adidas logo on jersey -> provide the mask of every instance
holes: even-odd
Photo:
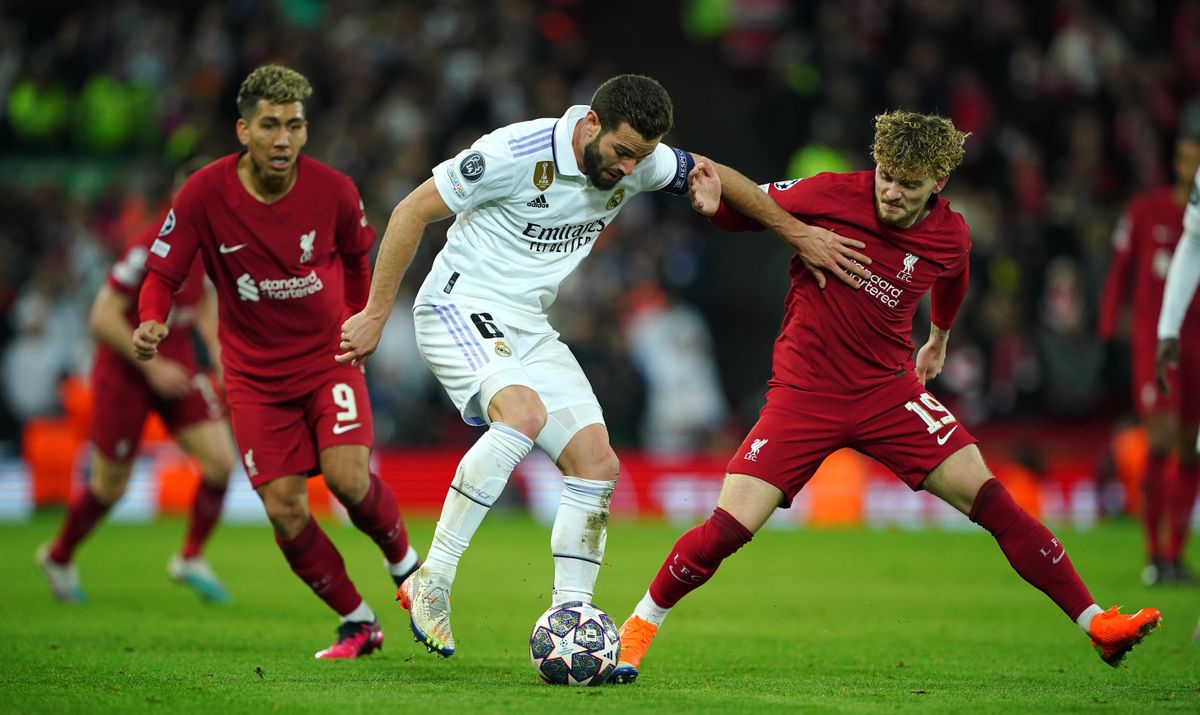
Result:
[[[549,205],[545,198],[544,194],[540,194],[539,196],[530,201],[526,203],[526,206],[536,208],[548,208]]]

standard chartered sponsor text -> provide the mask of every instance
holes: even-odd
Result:
[[[904,289],[893,284],[876,273],[872,273],[861,290],[876,298],[882,303],[893,308],[898,306],[899,299],[904,293]],[[854,278],[860,285],[865,282],[855,274]],[[856,265],[863,267],[861,263],[852,260]]]
[[[300,298],[317,293],[324,288],[323,282],[314,270],[305,276],[297,276],[284,279],[265,279],[258,281],[259,291],[268,298],[276,300],[282,300]]]

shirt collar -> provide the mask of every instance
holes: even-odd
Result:
[[[553,153],[556,169],[560,175],[573,176],[582,176],[583,172],[576,162],[572,139],[576,126],[586,115],[590,107],[586,105],[574,105],[568,109],[562,117],[556,121],[553,133]]]

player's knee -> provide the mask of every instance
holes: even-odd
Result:
[[[359,503],[365,496],[370,487],[370,480],[369,471],[365,465],[359,465],[339,464],[324,470],[325,481],[331,492],[339,501],[348,506]]]
[[[231,452],[226,451],[208,455],[199,460],[204,481],[213,486],[225,486],[234,467],[234,458]]]
[[[108,504],[113,504],[121,499],[125,495],[130,477],[131,469],[122,465],[110,464],[98,464],[94,468],[90,484],[91,491],[102,501]]]
[[[548,416],[545,407],[537,393],[525,386],[514,385],[501,390],[491,401],[488,407],[488,416],[492,422],[500,422],[517,430],[532,440],[536,439],[546,424]]]
[[[307,504],[304,497],[294,498],[264,497],[264,506],[268,516],[276,532],[285,538],[292,538],[303,529],[309,518]]]
[[[558,465],[564,474],[588,479],[609,481],[617,479],[620,466],[619,458],[605,439],[599,439],[580,431],[558,458]]]
[[[603,449],[598,451],[588,463],[577,470],[578,476],[591,479],[609,481],[617,479],[619,472],[620,462],[615,452],[606,444]]]

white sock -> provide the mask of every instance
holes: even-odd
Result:
[[[612,492],[616,484],[615,480],[600,481],[565,476],[563,489],[551,536],[551,545],[555,566],[553,605],[576,600],[591,602],[595,583],[604,554],[607,534],[606,529]]]
[[[1089,626],[1091,621],[1094,616],[1104,612],[1097,604],[1094,603],[1086,609],[1077,617],[1076,622],[1084,633],[1090,635]]]
[[[417,564],[419,557],[417,552],[414,547],[410,544],[406,553],[401,561],[394,563],[388,562],[387,567],[390,574],[394,576],[400,576],[409,572]]]
[[[364,599],[356,608],[349,613],[340,617],[342,623],[351,622],[374,622],[376,617],[371,608],[366,603]]]
[[[431,546],[422,568],[422,574],[435,574],[449,582],[453,581],[457,566],[471,539],[494,502],[499,497],[515,467],[533,447],[534,442],[511,426],[494,421],[488,430],[466,453],[460,463],[444,504]]]
[[[652,598],[648,590],[635,608],[633,614],[656,626],[661,626],[671,609],[659,606]]]

